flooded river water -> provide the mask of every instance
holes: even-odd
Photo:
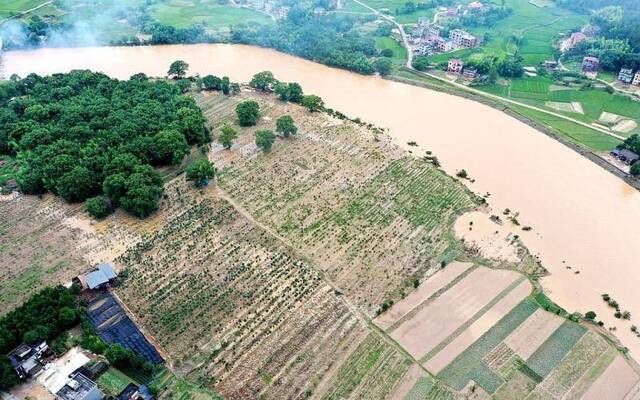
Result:
[[[5,78],[14,73],[24,76],[31,72],[46,74],[80,68],[101,71],[118,78],[127,78],[138,71],[154,76],[165,75],[170,63],[179,58],[190,64],[189,73],[227,75],[234,81],[247,82],[256,71],[271,70],[280,80],[300,82],[306,92],[320,95],[329,107],[389,129],[389,133],[402,145],[414,140],[424,149],[432,150],[450,175],[464,167],[476,182],[467,184],[478,194],[490,193],[489,201],[494,213],[499,214],[506,208],[520,212],[519,223],[532,226],[532,231],[519,233],[531,251],[538,255],[551,274],[541,281],[554,300],[569,310],[585,312],[593,309],[608,326],[617,326],[617,334],[636,356],[640,351],[640,339],[630,332],[631,323],[640,324],[640,194],[622,181],[563,145],[504,113],[472,101],[374,77],[367,77],[324,66],[270,50],[238,45],[176,45],[149,47],[113,47],[66,49],[45,49],[4,53],[3,71]],[[614,319],[613,312],[600,298],[601,293],[609,293],[624,309],[632,312],[632,322]]]

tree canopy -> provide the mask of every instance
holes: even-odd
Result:
[[[212,163],[206,158],[202,158],[193,162],[187,167],[186,172],[187,180],[192,181],[198,187],[206,186],[210,179],[214,178],[216,173],[216,169]]]
[[[278,118],[276,122],[276,128],[277,132],[282,134],[284,137],[288,137],[297,133],[297,128],[294,123],[294,121],[292,117],[288,115],[285,115]]]
[[[310,112],[314,112],[321,111],[324,106],[324,102],[323,101],[319,96],[315,95],[306,95],[308,96],[304,96],[303,103],[302,101],[303,106],[307,108]]]
[[[236,112],[239,122],[240,126],[252,126],[256,124],[260,116],[260,108],[258,102],[251,100],[241,102],[241,103],[236,106]]]
[[[221,128],[221,132],[218,138],[220,142],[226,149],[230,149],[234,141],[237,137],[237,131],[227,124],[226,124]]]
[[[185,61],[181,60],[175,60],[170,66],[168,72],[168,76],[175,78],[184,78],[188,69],[189,65]]]
[[[272,72],[268,71],[263,71],[255,74],[250,82],[250,86],[254,88],[258,89],[262,91],[267,91],[271,90],[271,88],[276,82]]]
[[[265,153],[271,150],[272,146],[275,141],[276,137],[272,131],[268,130],[261,130],[256,132],[255,137],[255,142],[257,146],[261,148]]]
[[[114,206],[120,206],[137,216],[144,216],[155,210],[162,193],[162,180],[152,166],[178,164],[188,152],[191,145],[200,145],[211,141],[210,134],[204,125],[205,120],[193,99],[182,95],[177,87],[167,82],[150,80],[140,73],[125,82],[112,79],[103,74],[86,71],[74,71],[67,74],[57,74],[47,77],[32,75],[0,85],[0,154],[16,157],[19,167],[17,179],[22,191],[31,195],[49,191],[71,202],[78,202],[104,193]]]

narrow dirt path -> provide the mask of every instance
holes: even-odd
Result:
[[[379,335],[380,337],[406,357],[418,365],[427,375],[432,376],[420,363],[418,360],[411,355],[397,342],[392,338],[383,330],[373,323],[372,319],[362,311],[348,299],[341,288],[326,275],[325,271],[315,265],[313,261],[307,255],[303,253],[288,240],[282,236],[272,228],[256,220],[253,215],[224,190],[216,186],[215,191],[215,196],[228,202],[241,215],[253,224],[267,232],[279,241],[285,246],[297,257],[307,262],[311,267],[317,271],[325,283],[334,290],[335,293],[341,293],[338,297],[348,310],[360,320],[373,332]]]
[[[19,13],[13,16],[11,16],[2,20],[0,20],[0,25],[12,19],[21,17],[22,16],[34,11],[45,6],[53,3],[53,0],[50,0],[40,4],[39,5],[27,10],[19,12]]]

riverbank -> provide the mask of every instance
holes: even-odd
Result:
[[[4,75],[31,73],[48,74],[81,68],[101,71],[122,80],[140,71],[152,76],[164,76],[171,62],[181,59],[190,64],[189,74],[229,76],[232,81],[248,82],[257,71],[270,70],[282,81],[300,83],[306,92],[320,95],[329,107],[385,128],[396,142],[419,156],[428,150],[437,156],[446,172],[453,175],[464,168],[473,180],[464,180],[469,189],[486,197],[494,214],[500,215],[507,208],[518,213],[521,226],[531,226],[533,230],[520,232],[521,240],[551,273],[540,281],[548,294],[568,311],[595,311],[608,327],[616,327],[618,335],[634,354],[640,352],[640,340],[628,329],[638,321],[624,321],[614,318],[612,310],[599,296],[607,292],[634,316],[640,315],[640,298],[636,294],[640,279],[629,274],[631,266],[637,264],[637,240],[640,223],[640,192],[567,146],[527,124],[488,105],[466,98],[371,76],[363,76],[314,63],[271,50],[241,45],[201,44],[146,47],[111,47],[37,50],[5,53]]]
[[[487,97],[478,95],[471,92],[460,90],[452,86],[448,87],[442,84],[430,84],[424,81],[417,81],[396,76],[391,75],[384,78],[394,81],[416,86],[460,97],[481,103],[496,109],[526,124],[550,137],[579,154],[640,191],[640,180],[632,177],[628,174],[622,171],[583,145],[570,139],[559,131],[548,125],[544,125],[516,111],[508,105],[491,99]]]

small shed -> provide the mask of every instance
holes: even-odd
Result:
[[[99,265],[97,269],[91,272],[86,275],[86,284],[89,289],[93,289],[101,287],[106,285],[113,279],[117,278],[117,275],[111,263],[104,263]]]

